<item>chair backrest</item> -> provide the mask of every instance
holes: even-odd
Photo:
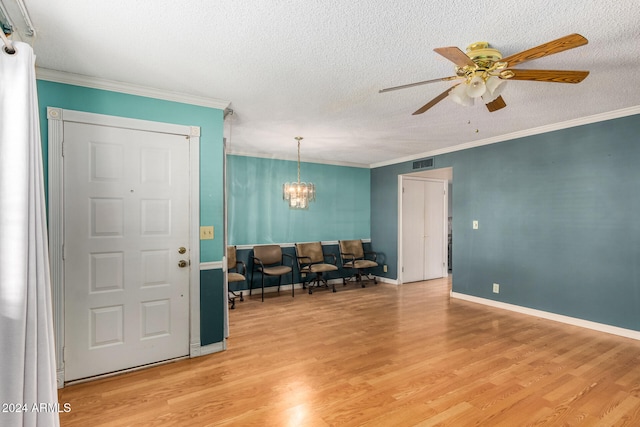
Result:
[[[235,269],[237,264],[236,247],[234,246],[227,246],[227,268],[230,269]]]
[[[254,252],[254,257],[259,259],[264,265],[269,265],[283,262],[282,261],[282,251],[280,245],[263,245],[259,246],[256,246],[253,248]]]
[[[321,242],[311,242],[309,243],[296,243],[296,252],[298,257],[306,257],[303,259],[299,259],[299,262],[304,264],[313,263],[319,263],[324,262],[324,258],[322,246]]]
[[[363,245],[361,240],[343,240],[339,241],[340,254],[351,254],[357,259],[363,258],[364,254]]]

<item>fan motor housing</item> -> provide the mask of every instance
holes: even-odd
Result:
[[[477,65],[479,70],[488,70],[497,62],[501,60],[503,56],[500,51],[489,47],[489,42],[476,42],[471,44],[467,48],[467,56]]]

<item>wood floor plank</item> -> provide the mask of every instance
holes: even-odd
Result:
[[[267,294],[264,303],[255,295],[239,302],[230,313],[230,333],[226,351],[67,387],[59,391],[59,401],[71,405],[71,412],[61,414],[61,426],[303,426],[473,426],[640,425],[640,342],[620,337],[450,298],[450,278],[395,286],[386,284],[338,287],[338,292],[299,293],[292,299],[289,293]]]

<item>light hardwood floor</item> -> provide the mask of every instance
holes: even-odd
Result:
[[[278,426],[474,426],[580,425],[589,426],[640,425],[640,342],[629,339],[449,298],[450,281],[445,279],[401,285],[338,286],[338,293],[318,289],[312,296],[299,291],[293,299],[288,292],[267,295],[263,304],[258,295],[237,304],[230,317],[231,334],[227,351],[87,383],[70,386],[60,391],[60,403],[70,403],[72,412],[61,415],[62,426],[221,426],[225,425]]]

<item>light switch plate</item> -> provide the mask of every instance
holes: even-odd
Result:
[[[200,229],[200,239],[203,240],[210,240],[214,239],[214,227],[212,226],[201,226]]]
[[[477,220],[474,220],[472,224],[473,225],[473,229],[477,229],[479,228],[479,224]]]

